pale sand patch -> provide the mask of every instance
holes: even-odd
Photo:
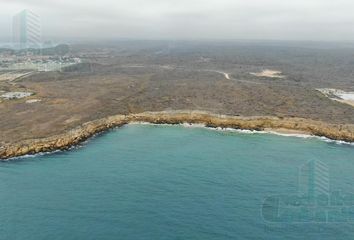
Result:
[[[33,103],[41,102],[41,100],[39,99],[29,99],[31,100],[27,100],[26,103],[30,103],[28,104]]]
[[[319,91],[329,98],[329,99],[333,100],[346,104],[350,105],[354,107],[354,92],[346,92],[342,90],[338,89],[326,88],[322,88],[324,89],[316,89]]]
[[[350,105],[354,107],[354,101],[352,100],[337,100],[337,101]]]
[[[280,71],[267,69],[265,70],[261,71],[263,72],[253,73],[252,72],[249,74],[259,77],[276,78],[282,79],[286,77],[285,76],[281,74],[283,73]]]

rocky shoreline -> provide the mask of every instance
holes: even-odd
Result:
[[[49,152],[57,150],[65,150],[80,143],[96,134],[112,128],[117,127],[133,122],[146,122],[156,124],[179,124],[183,123],[200,124],[213,128],[224,128],[243,129],[260,131],[265,130],[277,131],[278,129],[299,132],[317,136],[322,136],[334,140],[338,140],[348,142],[354,142],[354,124],[329,124],[324,122],[311,120],[300,118],[287,118],[269,117],[265,116],[261,117],[245,117],[221,115],[206,112],[194,111],[165,111],[161,112],[146,112],[137,114],[123,115],[117,115],[85,123],[78,127],[62,134],[40,139],[27,140],[17,143],[4,145],[0,147],[0,159],[6,159],[44,152]]]

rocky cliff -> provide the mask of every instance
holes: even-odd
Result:
[[[118,127],[131,122],[146,122],[158,124],[175,124],[186,123],[203,124],[208,127],[215,127],[241,129],[256,130],[272,130],[276,131],[280,129],[285,130],[290,130],[313,135],[326,137],[335,140],[340,140],[348,142],[354,142],[354,124],[347,125],[329,124],[323,122],[297,118],[259,117],[239,117],[213,114],[205,112],[193,111],[166,111],[164,112],[147,112],[138,114],[124,115],[118,115],[105,118],[86,123],[81,126],[59,135],[53,136],[47,138],[28,140],[17,143],[9,144],[0,147],[0,159],[5,159],[43,152],[48,152],[58,150],[64,150],[76,145],[97,133],[101,132],[114,127]]]

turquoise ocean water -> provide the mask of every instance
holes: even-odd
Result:
[[[0,163],[0,239],[8,240],[75,239],[127,239],[131,240],[148,239],[203,239],[353,239],[354,231],[354,147],[318,140],[262,134],[247,134],[198,128],[186,128],[179,126],[128,125],[108,132],[90,140],[81,147],[70,151],[19,159]]]

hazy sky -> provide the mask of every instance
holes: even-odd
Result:
[[[23,9],[29,9],[40,15],[42,20],[43,36],[47,39],[53,38],[108,39],[127,38],[150,39],[256,39],[297,40],[354,41],[354,0],[0,0],[0,39],[10,38],[11,34],[12,15]]]

